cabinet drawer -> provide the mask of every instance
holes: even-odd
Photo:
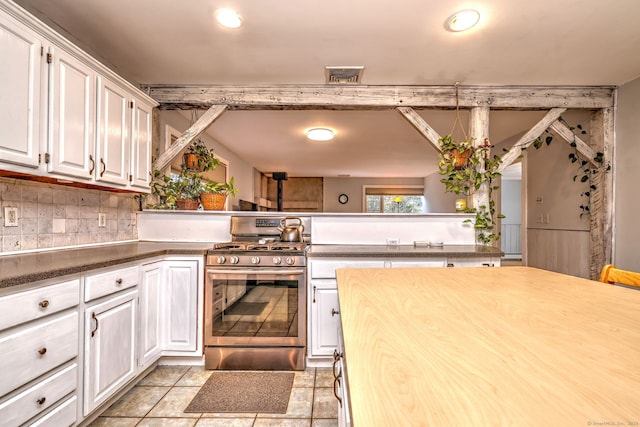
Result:
[[[137,265],[133,267],[125,268],[97,274],[87,275],[85,279],[85,294],[84,301],[87,302],[97,298],[117,292],[121,290],[136,286],[139,280],[139,269]]]
[[[78,305],[79,301],[79,289],[80,283],[79,279],[78,279],[21,292],[0,297],[0,313],[5,313],[0,318],[0,330],[43,317],[69,308]]]
[[[51,318],[43,319],[17,331],[0,335],[0,353],[3,358],[3,373],[0,382],[0,396],[1,396],[32,380],[78,355],[78,316],[77,311],[62,315],[56,315]]]
[[[51,407],[62,398],[76,389],[78,370],[77,364],[74,363],[61,371],[29,388],[23,392],[6,401],[0,405],[0,420],[7,425],[19,425],[36,416],[43,411]]]
[[[311,278],[336,278],[335,270],[338,268],[384,268],[386,263],[382,260],[341,260],[337,261],[314,261],[310,262],[310,272]]]
[[[69,426],[75,423],[77,419],[77,396],[72,396],[43,417],[31,424],[32,427],[54,427]]]

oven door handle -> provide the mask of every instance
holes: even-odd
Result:
[[[257,274],[280,275],[289,275],[304,274],[306,270],[302,269],[265,269],[261,268],[257,269],[211,269],[207,268],[206,272],[216,274]]]

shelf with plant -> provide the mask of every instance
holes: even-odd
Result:
[[[213,193],[224,195],[225,201],[227,196],[234,196],[238,192],[233,177],[228,182],[218,183],[210,181],[204,177],[203,173],[214,170],[221,163],[214,155],[214,150],[207,147],[199,137],[190,144],[185,151],[185,156],[179,173],[168,176],[157,170],[153,170],[153,180],[151,184],[151,193],[156,199],[156,203],[149,203],[146,207],[154,209],[184,209],[191,210],[198,209],[203,198],[209,198],[208,194]],[[198,161],[192,162],[186,158],[186,154],[197,155]],[[216,209],[224,208],[224,200],[222,206]]]
[[[440,152],[438,165],[439,174],[445,177],[440,180],[445,186],[445,191],[460,195],[470,196],[480,189],[483,184],[488,184],[488,204],[484,204],[463,210],[467,213],[474,213],[476,218],[467,220],[464,222],[472,223],[476,232],[476,240],[483,245],[492,245],[500,239],[500,233],[495,232],[496,218],[505,218],[502,214],[495,215],[495,203],[492,197],[493,190],[498,190],[499,186],[493,184],[493,180],[502,175],[497,171],[502,159],[496,155],[490,158],[489,151],[491,147],[487,139],[483,145],[475,146],[474,142],[475,138],[467,138],[462,141],[457,141],[450,135],[446,135],[439,139]],[[464,153],[464,159],[460,160],[460,153]]]

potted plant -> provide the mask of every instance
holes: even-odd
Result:
[[[446,135],[439,139],[440,147],[444,157],[448,160],[446,161],[451,164],[455,170],[460,170],[466,167],[473,152],[473,142],[475,138],[470,138],[467,140],[459,142],[454,140],[451,135]]]
[[[156,195],[159,199],[159,203],[153,207],[163,209],[197,210],[200,203],[200,194],[202,187],[202,180],[199,174],[187,171],[183,166],[182,173],[176,176],[170,177],[165,175],[161,175],[159,170],[154,170],[154,178],[156,178],[152,184],[152,194]]]
[[[228,183],[211,181],[205,182],[202,186],[202,190],[200,197],[204,210],[221,210],[223,209],[228,196],[235,196],[238,191],[233,177],[231,177]]]
[[[482,205],[475,208],[467,208],[463,212],[476,214],[475,220],[466,220],[474,225],[478,241],[486,246],[498,241],[500,234],[493,231],[496,225],[495,219],[495,203],[491,197],[491,193],[500,187],[491,185],[492,180],[501,175],[497,170],[501,162],[501,158],[495,154],[491,159],[489,153],[490,146],[487,142],[480,146],[473,146],[473,138],[460,142],[455,141],[449,134],[439,140],[441,150],[440,159],[438,165],[440,175],[445,176],[440,181],[445,184],[445,191],[461,195],[469,196],[479,189],[484,182],[489,183],[489,201],[488,206]],[[456,156],[461,153],[466,153],[464,161],[458,160]],[[497,218],[504,218],[504,215],[498,214]]]
[[[188,146],[183,155],[183,163],[185,168],[189,170],[204,171],[210,171],[215,169],[220,163],[218,159],[214,157],[214,150],[207,147],[202,139],[197,138]]]

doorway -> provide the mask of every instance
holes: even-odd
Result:
[[[500,196],[501,210],[505,217],[501,221],[501,249],[504,253],[503,260],[507,262],[512,261],[522,261],[522,220],[523,216],[522,203],[522,163],[518,162],[511,165],[506,168],[502,175],[502,180]]]

